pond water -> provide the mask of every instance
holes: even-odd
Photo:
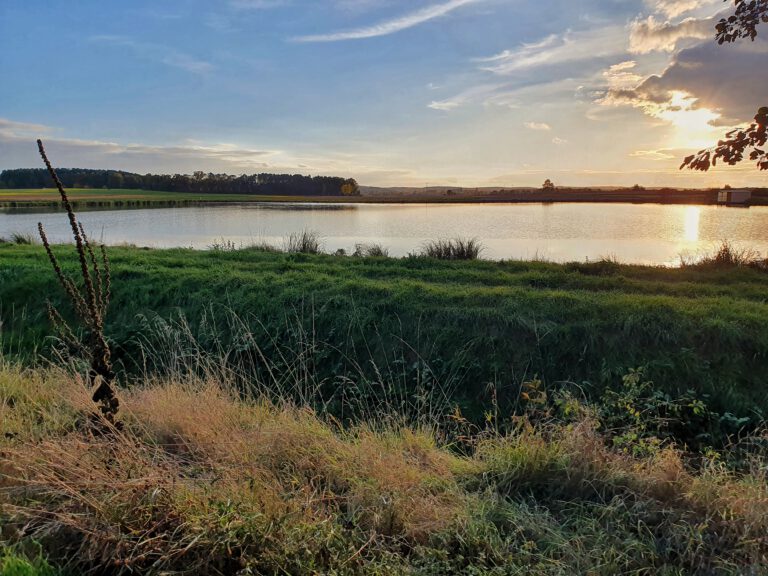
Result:
[[[341,248],[352,252],[356,243],[381,243],[395,257],[418,251],[425,242],[432,239],[460,237],[479,239],[485,247],[483,257],[493,259],[545,259],[558,262],[593,260],[611,256],[622,262],[677,265],[681,254],[694,255],[712,251],[724,238],[739,246],[768,252],[768,207],[734,208],[729,207],[640,204],[586,204],[252,204],[205,206],[178,208],[137,209],[81,212],[80,218],[90,235],[108,244],[130,243],[141,246],[206,248],[226,240],[240,247],[263,241],[281,247],[287,234],[308,230],[316,231],[322,238],[324,251],[332,252]],[[42,221],[52,242],[69,241],[69,228],[65,213],[30,213],[18,211],[0,213],[0,238],[15,233],[37,234],[37,222]]]

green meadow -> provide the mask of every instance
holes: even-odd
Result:
[[[113,305],[105,326],[117,359],[128,373],[135,373],[152,361],[161,367],[166,360],[154,357],[174,338],[199,354],[226,356],[244,374],[243,380],[264,376],[267,367],[256,356],[266,354],[290,374],[298,357],[311,364],[314,379],[331,395],[342,379],[394,379],[407,388],[423,385],[450,389],[450,399],[474,415],[483,411],[492,395],[508,409],[515,405],[523,383],[537,378],[551,389],[566,388],[588,399],[619,383],[631,369],[640,369],[658,388],[675,397],[693,391],[720,412],[761,420],[768,409],[768,392],[763,384],[768,377],[768,305],[765,300],[765,272],[747,267],[687,267],[675,269],[623,265],[612,262],[557,264],[542,262],[445,261],[422,257],[398,258],[292,254],[260,249],[194,251],[186,249],[163,250],[116,247],[108,249],[112,261]],[[0,245],[0,313],[4,353],[28,358],[49,351],[46,299],[68,310],[41,246]],[[56,247],[64,265],[73,270],[76,262],[71,247]]]

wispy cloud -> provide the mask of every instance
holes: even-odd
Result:
[[[326,34],[310,35],[296,37],[294,40],[300,42],[330,42],[370,38],[388,35],[416,26],[447,14],[463,6],[482,1],[483,0],[449,0],[448,2],[432,5],[396,18],[378,23],[371,26]]]
[[[238,10],[259,10],[276,8],[287,4],[288,0],[230,0],[228,5],[232,8]]]
[[[663,14],[669,18],[674,18],[683,14],[694,10],[703,6],[714,4],[717,0],[646,0],[645,4],[654,11]]]
[[[540,122],[528,121],[530,122],[524,122],[524,126],[530,130],[539,131],[550,131],[551,129],[550,125],[546,123]]]
[[[91,41],[130,49],[137,55],[143,58],[161,63],[165,65],[181,69],[196,74],[204,74],[210,72],[213,68],[212,64],[170,47],[158,44],[137,41],[124,36],[109,35],[92,36]]]
[[[661,22],[656,20],[652,15],[646,19],[634,21],[630,26],[630,39],[629,52],[637,54],[644,54],[656,51],[674,52],[680,40],[689,39],[705,39],[714,36],[714,29],[713,18],[699,19],[688,18],[679,23]]]
[[[40,124],[21,122],[4,118],[0,118],[0,135],[10,137],[25,137],[30,138],[34,136],[51,132],[52,128],[48,126]]]
[[[516,48],[504,51],[490,57],[477,59],[483,65],[481,69],[499,75],[508,75],[515,72],[579,61],[588,61],[623,54],[626,44],[626,30],[620,26],[610,26],[589,31],[567,32],[561,35],[552,34],[535,43],[523,44]]]

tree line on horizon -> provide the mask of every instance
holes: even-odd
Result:
[[[359,186],[355,179],[330,176],[309,176],[297,174],[273,174],[265,173],[246,175],[215,174],[198,171],[191,175],[179,174],[142,174],[112,170],[70,168],[58,168],[57,172],[63,185],[68,188],[117,189],[148,190],[170,192],[218,194],[294,195],[299,196],[355,196],[360,194]],[[50,177],[46,169],[19,168],[0,171],[0,188],[9,189],[45,188],[50,186]]]

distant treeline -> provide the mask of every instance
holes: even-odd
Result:
[[[139,174],[121,171],[69,168],[58,168],[57,172],[64,186],[70,188],[136,189],[173,192],[217,194],[246,194],[314,196],[360,195],[358,183],[350,178],[265,173],[239,176],[198,172],[188,175]],[[0,172],[0,188],[10,189],[45,188],[52,186],[51,177],[45,169],[9,169]]]

